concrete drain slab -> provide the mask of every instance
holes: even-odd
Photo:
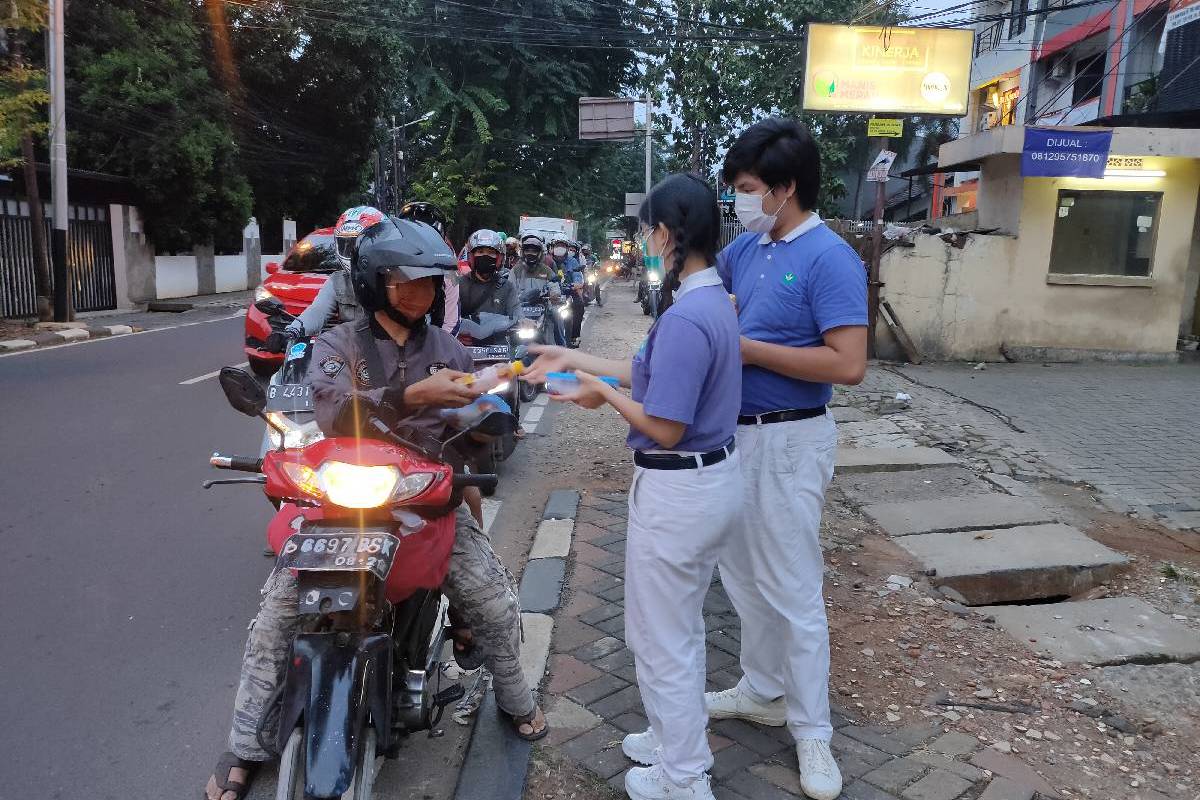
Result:
[[[928,447],[867,447],[853,448],[839,447],[836,456],[836,471],[841,473],[901,471],[937,466],[951,465],[959,463],[957,459],[941,450]]]
[[[1127,558],[1097,542],[1070,526],[1058,523],[976,531],[918,534],[898,537],[895,541],[934,573],[930,579],[936,586],[946,586],[958,592],[970,606],[1071,596],[1110,579],[1128,564]]]
[[[995,529],[1054,521],[1054,515],[1038,503],[1001,494],[992,494],[972,497],[956,497],[866,505],[863,510],[892,536],[904,536],[922,533]]]
[[[995,606],[986,609],[1011,636],[1042,655],[1063,661],[1105,666],[1134,663],[1143,664],[1200,661],[1200,635],[1138,598],[1117,597],[1087,601],[1027,606]]]

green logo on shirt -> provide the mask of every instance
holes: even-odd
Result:
[[[793,272],[789,272],[784,274],[782,278],[782,283],[789,285],[793,284],[796,280],[796,274]]]

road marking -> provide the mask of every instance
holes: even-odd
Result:
[[[541,393],[532,401],[532,405],[537,406],[543,406],[547,405],[549,398],[547,394]]]
[[[527,426],[532,426],[535,428],[541,419],[545,409],[541,406],[534,406],[527,409],[522,421]]]
[[[218,376],[221,370],[219,368],[218,370],[179,382],[179,385],[192,385]],[[239,364],[231,365],[238,368],[247,367],[249,362],[243,362]]]

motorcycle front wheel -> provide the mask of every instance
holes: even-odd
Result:
[[[518,392],[521,404],[527,404],[532,403],[536,397],[538,392],[538,385],[524,381],[518,381]]]
[[[305,739],[303,726],[293,730],[281,755],[277,783],[276,800],[303,800],[305,783],[304,774]],[[376,733],[373,726],[368,725],[363,734],[352,780],[348,790],[341,795],[341,800],[371,800],[375,775]]]
[[[603,307],[603,300],[601,287],[597,286],[595,293],[595,300],[597,307]]]

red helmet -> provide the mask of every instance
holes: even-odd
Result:
[[[349,268],[355,245],[359,236],[367,229],[384,220],[384,214],[376,208],[368,206],[358,206],[347,209],[339,217],[334,228],[334,234],[339,258],[345,268]]]

